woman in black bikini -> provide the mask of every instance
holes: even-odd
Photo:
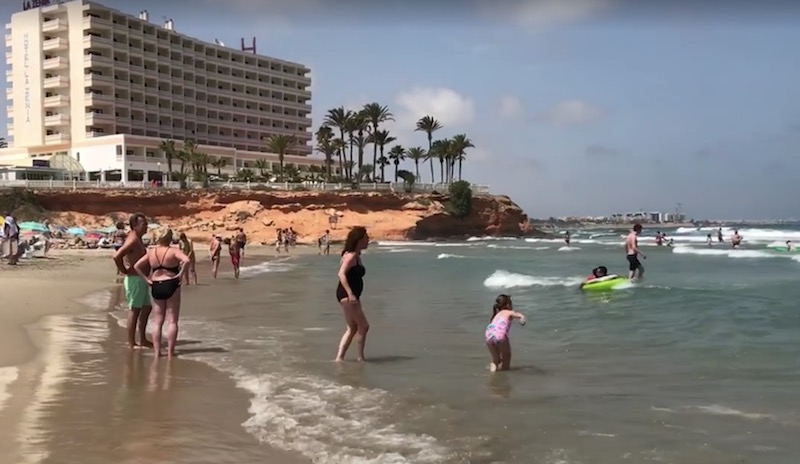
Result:
[[[360,299],[364,286],[363,278],[366,272],[361,260],[361,252],[368,247],[369,238],[365,227],[356,226],[348,233],[345,243],[338,274],[339,282],[336,291],[336,297],[342,308],[347,326],[346,330],[341,339],[335,361],[342,361],[354,337],[358,334],[358,361],[365,361],[364,351],[366,336],[369,329],[369,325],[362,308]]]
[[[178,330],[178,321],[180,312],[181,294],[180,288],[182,280],[190,262],[190,258],[178,248],[172,247],[173,235],[172,230],[168,230],[156,240],[156,246],[150,249],[134,266],[135,270],[147,283],[151,287],[152,305],[153,309],[151,315],[154,327],[152,335],[152,341],[155,353],[157,357],[161,356],[162,327],[166,318],[167,354],[170,358],[174,356]],[[149,269],[149,273],[144,272]]]

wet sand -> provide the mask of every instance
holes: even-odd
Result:
[[[3,303],[0,307],[0,430],[0,447],[4,452],[0,462],[19,463],[48,462],[117,463],[152,462],[189,463],[257,462],[306,463],[304,459],[259,443],[241,427],[248,417],[249,397],[227,376],[201,363],[185,359],[157,360],[147,352],[132,352],[125,346],[123,329],[109,313],[110,309],[124,304],[124,298],[115,277],[109,250],[53,250],[50,257],[21,261],[19,266],[3,266],[0,275],[3,282]],[[183,340],[180,349],[185,352],[215,349],[195,340]],[[247,256],[274,256],[274,248],[254,247]],[[209,281],[202,267],[202,253],[199,268],[201,283]],[[298,247],[293,254],[310,253],[309,247]],[[229,264],[223,262],[220,276],[224,279]]]

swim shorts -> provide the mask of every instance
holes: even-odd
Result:
[[[139,276],[125,275],[123,282],[125,293],[129,309],[139,309],[151,306],[150,292],[147,283]]]
[[[629,263],[629,271],[633,271],[637,270],[642,267],[640,262],[638,259],[637,255],[633,254],[635,255],[627,255],[627,259]]]

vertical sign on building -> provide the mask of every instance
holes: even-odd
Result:
[[[24,80],[24,101],[26,117],[25,119],[28,124],[31,122],[30,115],[31,104],[30,85],[30,72],[29,74],[30,62],[29,52],[30,46],[29,33],[26,32],[23,37],[23,58]]]

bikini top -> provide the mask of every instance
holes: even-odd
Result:
[[[180,265],[173,267],[167,267],[163,265],[163,260],[166,256],[169,251],[168,249],[167,251],[161,259],[158,259],[157,250],[155,253],[156,257],[158,260],[159,264],[151,269],[154,272],[160,270],[165,270],[174,274],[178,274],[180,271]]]

